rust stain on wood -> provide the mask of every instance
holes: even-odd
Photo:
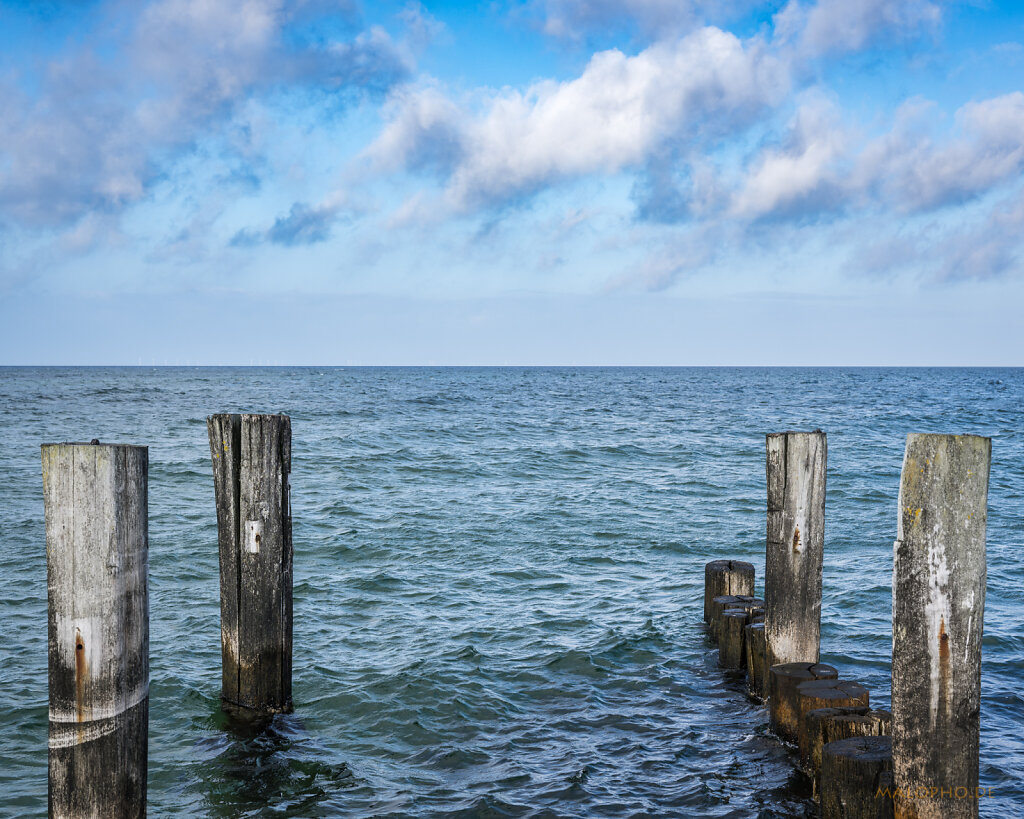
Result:
[[[950,658],[949,637],[946,631],[944,617],[940,617],[940,627],[938,636],[939,650],[939,698],[947,717],[950,717],[952,688],[950,677]]]
[[[794,552],[799,551],[800,539],[800,531],[798,526],[794,529],[793,542],[793,548]]]
[[[75,675],[76,709],[77,722],[82,723],[85,718],[85,687],[88,676],[88,668],[86,660],[84,643],[80,629],[76,628],[75,639]]]

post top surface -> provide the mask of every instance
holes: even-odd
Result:
[[[792,677],[804,677],[808,679],[822,679],[834,675],[838,675],[838,670],[827,664],[821,663],[799,662],[794,662],[771,665],[770,672],[781,676]],[[836,677],[830,677],[832,681]]]
[[[854,681],[834,679],[816,679],[799,683],[797,687],[798,692],[824,699],[851,696],[862,696],[869,692],[865,687]],[[836,696],[830,696],[831,692],[836,692]]]
[[[208,416],[208,420],[216,418],[235,417],[260,418],[258,417],[269,418],[280,418],[287,419],[291,417],[283,413],[215,413]]]
[[[892,736],[859,736],[834,741],[826,744],[823,748],[823,757],[854,757],[866,761],[883,761],[891,758],[892,750]]]
[[[788,430],[779,432],[774,432],[766,433],[766,438],[774,438],[793,435],[803,435],[808,436],[815,435],[826,436],[826,432],[819,428],[809,431]]]
[[[944,439],[986,442],[991,443],[991,438],[987,436],[983,436],[972,434],[956,434],[934,433],[908,433],[907,438],[908,445],[912,441],[918,440],[925,441],[939,441]]]
[[[103,442],[96,441],[92,442],[61,442],[45,443],[40,445],[43,450],[56,447],[83,447],[93,449],[113,449],[117,448],[130,449],[135,449],[148,451],[148,445],[141,445]]]

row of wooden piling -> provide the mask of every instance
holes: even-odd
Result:
[[[47,544],[49,693],[49,816],[57,817],[144,817],[146,813],[149,683],[148,530],[148,447],[108,444],[94,440],[88,444],[46,444],[41,447]],[[263,715],[292,709],[292,544],[289,484],[291,437],[290,419],[280,415],[214,415],[208,421],[218,520],[221,595],[222,701],[226,710]]]
[[[764,600],[754,597],[754,566],[740,561],[715,561],[706,568],[705,613],[723,665],[747,669],[751,696],[769,701],[772,729],[800,746],[805,765],[820,772],[820,795],[825,817],[859,817],[894,808],[896,817],[977,817],[981,642],[985,586],[985,532],[990,440],[973,436],[912,435],[908,438],[900,490],[898,533],[894,551],[892,716],[869,709],[867,691],[819,662],[826,452],[825,434],[818,431],[767,436],[768,515]],[[42,448],[48,579],[49,725],[49,812],[52,817],[145,816],[149,675],[148,544],[148,448],[93,442],[87,444],[46,444]],[[276,415],[216,415],[207,419],[217,506],[221,588],[222,698],[225,708],[263,714],[291,710],[292,552],[290,494],[291,427],[288,417]]]
[[[824,550],[826,435],[819,431],[770,434],[766,438],[767,508],[766,569],[763,600],[755,597],[754,565],[739,560],[714,560],[705,566],[704,617],[710,639],[718,644],[720,667],[746,671],[748,696],[768,703],[770,731],[800,748],[800,767],[809,776],[824,819],[964,819],[978,817],[981,643],[986,573],[985,536],[991,441],[977,436],[914,434],[908,436],[901,478],[893,576],[892,712],[870,709],[868,690],[855,681],[841,680],[838,669],[820,662],[821,578]]]

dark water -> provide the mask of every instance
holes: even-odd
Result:
[[[765,712],[744,700],[739,682],[720,673],[701,630],[703,563],[719,556],[751,560],[762,578],[765,516],[764,432],[821,427],[830,434],[822,658],[869,687],[874,704],[889,704],[891,572],[897,489],[906,432],[970,432],[993,436],[983,677],[981,781],[994,795],[982,803],[983,817],[1017,817],[1024,802],[1024,629],[1024,369],[87,369],[0,369],[0,568],[4,638],[0,652],[0,813],[42,816],[46,805],[46,585],[39,443],[97,438],[150,446],[151,705],[149,791],[150,816],[779,817],[811,814],[806,787],[793,773],[792,753],[766,734]],[[205,416],[215,411],[285,412],[293,416],[293,499],[295,556],[295,713],[256,733],[230,726],[219,708],[219,624],[216,528]]]

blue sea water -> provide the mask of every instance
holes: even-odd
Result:
[[[830,436],[821,657],[870,689],[873,704],[889,705],[892,546],[902,453],[907,432],[970,432],[993,437],[981,721],[982,817],[1017,817],[1024,811],[1024,630],[1024,369],[504,368],[0,368],[0,568],[4,637],[0,651],[0,815],[45,815],[47,786],[46,573],[39,445],[50,441],[99,439],[149,445],[151,658],[149,816],[636,817],[782,817],[815,815],[806,783],[794,772],[794,753],[767,733],[765,710],[745,700],[742,682],[721,672],[702,630],[703,564],[722,556],[751,560],[763,577],[765,517],[764,434],[773,430],[823,428]],[[220,653],[216,522],[205,416],[230,411],[287,412],[293,424],[294,712],[253,733],[231,725],[219,709]]]

